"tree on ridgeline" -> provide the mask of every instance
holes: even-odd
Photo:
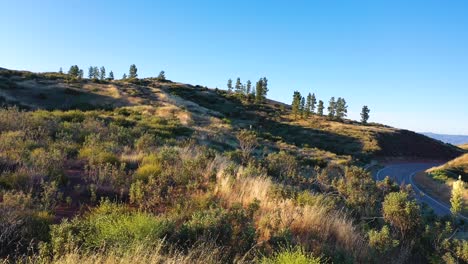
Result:
[[[78,72],[78,79],[81,80],[82,79],[84,75],[84,71],[81,69],[79,69]]]
[[[261,98],[262,102],[267,98],[267,94],[269,90],[268,87],[268,81],[266,77],[263,77],[262,86],[262,94]]]
[[[362,107],[362,110],[360,116],[361,114],[361,120],[362,124],[367,124],[369,117],[370,109],[366,105]]]
[[[122,80],[126,80],[127,79],[127,75],[124,73],[122,77]]]
[[[263,79],[261,79],[256,83],[255,98],[255,103],[260,103],[264,100],[262,100],[263,90]]]
[[[78,66],[76,65],[72,65],[74,66],[71,66],[68,72],[69,75],[73,77],[78,78],[79,76],[79,72],[80,70]]]
[[[96,66],[95,65],[93,72],[94,75],[93,78],[94,79],[96,80],[99,79],[100,75],[100,71],[98,67]]]
[[[137,72],[137,68],[135,64],[132,64],[129,69],[129,73],[128,78],[133,79],[137,78],[138,76]]]
[[[348,107],[344,98],[339,97],[336,102],[335,109],[335,115],[338,120],[343,120],[343,118],[347,116],[347,109]]]
[[[63,71],[61,66],[58,73],[60,74],[63,74]]]
[[[229,79],[227,83],[228,92],[231,93],[233,88],[232,85],[232,79]]]
[[[300,112],[301,118],[304,118],[305,114],[305,99],[302,95],[301,97],[300,106]]]
[[[112,71],[110,71],[109,74],[109,80],[114,80],[114,75]]]
[[[319,116],[323,116],[324,112],[324,102],[321,100],[319,100],[317,108],[317,113]]]
[[[100,69],[100,80],[104,80],[106,77],[106,71],[104,66],[103,65]]]
[[[297,118],[300,113],[300,109],[301,99],[302,97],[299,91],[295,91],[293,95],[292,108],[292,114],[293,114],[295,119],[297,119]]]
[[[91,79],[94,77],[94,67],[92,66],[91,65],[88,69],[88,78]]]
[[[235,88],[234,86],[235,90],[235,93],[240,94],[244,93],[243,92],[243,86],[241,82],[241,79],[238,77],[236,81]]]
[[[310,111],[313,115],[315,112],[315,110],[317,101],[314,93],[313,92],[311,99],[311,104]]]
[[[166,79],[165,75],[165,71],[161,71],[157,77],[157,80],[160,81],[165,81]]]
[[[311,113],[311,110],[312,96],[310,92],[307,96],[305,107],[305,111],[304,115],[306,119],[307,118],[309,117]]]
[[[336,104],[335,97],[331,97],[327,110],[328,110],[328,116],[331,120],[332,119],[335,117],[336,111]]]
[[[249,79],[246,84],[246,92],[245,90],[246,95],[249,95],[251,93],[252,85],[251,81]]]

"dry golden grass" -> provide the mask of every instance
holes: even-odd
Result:
[[[296,241],[306,246],[310,250],[316,250],[321,248],[325,244],[334,245],[333,250],[339,249],[354,253],[355,259],[360,259],[366,256],[367,252],[367,245],[364,238],[350,220],[343,214],[333,211],[331,212],[320,206],[300,206],[295,204],[293,200],[289,199],[276,199],[270,194],[275,185],[269,179],[264,176],[259,176],[254,178],[243,176],[242,169],[238,172],[236,177],[230,176],[223,173],[218,173],[217,177],[218,179],[215,194],[228,206],[238,203],[247,206],[256,200],[260,200],[260,207],[255,216],[256,227],[260,243],[269,239],[275,231],[290,229]]]
[[[24,260],[20,263],[40,263],[63,264],[125,264],[129,263],[136,264],[159,264],[163,263],[172,264],[192,264],[223,263],[222,258],[222,248],[204,244],[196,245],[185,253],[173,250],[168,251],[163,249],[164,243],[159,241],[156,246],[150,248],[137,245],[130,250],[123,252],[118,249],[105,250],[89,253],[85,253],[78,249],[52,260],[44,260],[37,256],[32,257]],[[0,260],[0,263],[6,264],[10,262]]]
[[[459,147],[463,149],[468,150],[468,144],[462,144],[464,145],[459,145]]]
[[[450,170],[454,168],[459,168],[463,169],[464,173],[468,174],[468,154],[465,154],[461,156],[450,161],[445,164],[438,167],[431,168],[429,171],[429,172],[437,170]]]

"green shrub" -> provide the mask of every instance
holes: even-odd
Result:
[[[311,254],[306,252],[301,248],[293,248],[291,249],[285,249],[281,251],[276,253],[270,257],[263,257],[260,261],[261,264],[315,264],[326,263],[321,257],[316,257]]]
[[[292,178],[297,175],[297,169],[299,166],[296,157],[283,151],[276,153],[272,153],[268,155],[266,159],[268,166],[268,171],[269,175],[282,179]]]
[[[84,218],[75,218],[70,221],[65,220],[61,224],[52,226],[51,235],[51,247],[52,251],[55,255],[62,254],[68,251],[79,247],[83,250],[96,250],[104,247],[109,248],[119,248],[124,249],[136,243],[143,245],[150,245],[157,242],[165,237],[170,235],[174,227],[170,221],[162,218],[158,218],[147,213],[131,211],[123,205],[114,204],[108,201],[102,201],[99,207],[93,210]]]

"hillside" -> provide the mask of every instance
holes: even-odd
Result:
[[[37,74],[28,72],[2,70],[0,74],[0,101],[10,105],[17,105],[29,109],[80,109],[84,110],[99,109],[112,109],[122,107],[138,111],[142,107],[153,110],[157,116],[177,118],[185,126],[195,131],[194,136],[207,144],[219,146],[220,148],[235,149],[234,132],[241,128],[251,128],[257,131],[264,147],[270,151],[281,149],[294,152],[305,158],[305,162],[318,165],[331,160],[348,163],[353,160],[365,162],[371,158],[402,157],[423,158],[447,160],[460,155],[460,149],[437,141],[410,131],[396,129],[378,124],[364,125],[346,119],[342,122],[330,121],[326,118],[314,115],[306,120],[294,120],[291,114],[290,107],[281,103],[269,100],[260,106],[242,100],[223,91],[173,82],[162,82],[149,78],[136,82],[83,80],[70,82],[62,75],[54,73]]]
[[[388,178],[376,183],[370,171],[361,168],[373,160],[393,158],[448,159],[463,153],[461,149],[413,132],[373,123],[366,125],[347,119],[339,121],[315,114],[306,118],[295,118],[289,105],[261,98],[255,102],[250,95],[174,82],[160,78],[113,80],[82,79],[71,74],[22,72],[3,70],[0,74],[0,95],[4,107],[0,107],[0,263],[293,263],[407,263],[439,263],[446,259],[468,261],[467,242],[454,235],[453,230],[466,231],[465,225],[447,217],[440,217],[418,203],[412,190]],[[433,244],[437,240],[444,240],[443,245]]]
[[[465,154],[452,160],[438,167],[432,168],[430,172],[439,176],[440,177],[446,177],[454,179],[457,179],[459,175],[463,177],[462,178],[465,182],[468,181],[468,154]]]

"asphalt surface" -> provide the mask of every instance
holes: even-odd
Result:
[[[411,184],[416,194],[417,201],[424,203],[428,205],[433,209],[436,214],[441,216],[451,214],[450,206],[446,204],[431,197],[420,189],[414,184],[413,178],[416,173],[422,171],[426,170],[432,167],[440,165],[439,163],[401,163],[387,166],[377,172],[376,176],[376,180],[381,181],[387,176],[391,178],[399,184]],[[466,219],[468,218],[462,217]]]

